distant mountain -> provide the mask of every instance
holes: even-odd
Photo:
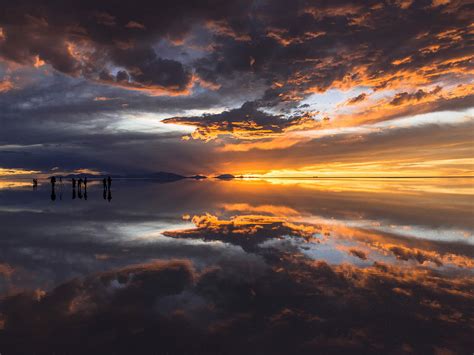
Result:
[[[226,180],[236,179],[235,178],[235,176],[231,174],[223,174],[216,176],[217,179]]]
[[[125,178],[146,179],[151,179],[159,181],[168,182],[176,181],[187,178],[185,176],[169,172],[157,172],[155,173],[151,173],[135,174],[116,176],[112,175],[112,178]]]

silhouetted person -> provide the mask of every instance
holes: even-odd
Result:
[[[107,181],[108,188],[110,191],[112,180],[110,176],[108,176]]]
[[[81,189],[78,189],[78,198],[81,199],[82,199],[83,196],[82,191]]]
[[[84,188],[87,189],[87,181],[88,183],[87,177],[85,177],[83,183],[84,181]]]
[[[53,188],[54,188],[54,187],[56,183],[56,177],[52,176],[50,179],[51,184]]]
[[[107,182],[106,178],[103,178],[103,189],[105,190],[107,187]]]
[[[83,182],[82,178],[79,178],[78,181],[78,190],[80,191],[82,187],[82,182]]]
[[[72,186],[74,190],[76,187],[76,179],[74,178],[72,178]]]
[[[36,178],[34,179],[33,180],[33,189],[36,190],[38,185],[38,182]]]
[[[63,182],[62,181],[62,177],[59,177],[59,182],[61,186]]]
[[[106,186],[103,190],[103,199],[106,200],[107,198],[107,191]]]
[[[109,188],[107,198],[108,202],[110,202],[112,198],[112,194],[110,189]]]

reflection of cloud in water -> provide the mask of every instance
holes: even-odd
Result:
[[[335,221],[326,221],[318,218],[318,224],[295,222],[290,217],[273,215],[280,208],[272,208],[265,206],[260,208],[250,206],[249,211],[269,211],[269,215],[245,214],[231,217],[227,220],[209,214],[192,217],[195,228],[163,232],[166,236],[183,239],[200,239],[206,241],[221,241],[240,246],[247,251],[257,251],[263,247],[267,248],[273,246],[280,250],[286,246],[293,250],[297,246],[301,253],[315,259],[323,259],[333,263],[358,261],[354,259],[390,262],[412,262],[431,267],[452,266],[463,268],[474,268],[474,248],[470,245],[464,245],[464,252],[468,255],[460,255],[455,252],[450,251],[449,246],[436,240],[426,241],[418,241],[406,236],[402,233],[396,234],[381,233],[377,231],[351,227]],[[284,243],[269,242],[274,239],[287,241]],[[243,208],[238,210],[243,213]],[[299,221],[299,217],[294,218]]]
[[[473,345],[472,337],[473,279],[461,276],[442,278],[428,269],[408,270],[379,263],[363,268],[347,264],[336,266],[320,261],[307,261],[287,254],[271,261],[272,268],[264,272],[245,272],[245,264],[218,266],[199,270],[188,260],[155,261],[108,271],[68,282],[47,293],[35,291],[21,293],[3,300],[0,305],[4,328],[0,333],[0,340],[5,351],[40,352],[53,349],[58,352],[68,352],[73,343],[76,350],[89,352],[131,351],[138,352],[154,348],[158,343],[162,352],[180,353],[187,352],[205,353],[212,349],[220,353],[239,354],[248,350],[252,353],[311,353],[330,350],[334,352],[359,351],[369,354],[378,354],[382,351],[398,353],[411,349],[414,353],[430,353],[437,349],[447,349],[459,353]]]
[[[473,262],[471,194],[456,193],[436,192],[398,182],[380,189],[350,188],[350,183],[343,183],[341,190],[296,184],[284,186],[253,181],[184,181],[168,186],[132,181],[114,181],[114,201],[110,204],[103,201],[100,186],[90,185],[88,202],[64,199],[51,204],[48,186],[40,186],[37,191],[22,187],[0,190],[2,236],[0,246],[0,340],[4,353],[68,353],[73,348],[82,353],[142,353],[157,346],[165,353],[254,353],[404,353],[462,352],[472,348]]]

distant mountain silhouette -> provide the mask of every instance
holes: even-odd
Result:
[[[236,179],[235,178],[235,176],[231,174],[223,174],[216,176],[217,179],[226,180]]]
[[[146,179],[152,179],[154,180],[168,182],[181,180],[186,178],[186,176],[181,175],[169,172],[157,172],[153,173],[141,173],[117,175],[111,175],[113,179],[114,178],[125,178]]]

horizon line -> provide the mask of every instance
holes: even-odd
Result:
[[[277,176],[237,175],[229,180],[239,179],[237,180],[250,179],[304,179],[308,180],[325,179],[434,179],[439,178],[443,179],[460,178],[474,178],[474,175],[465,175],[431,176]],[[139,177],[114,177],[113,174],[110,174],[113,178],[126,180],[127,179],[131,180],[136,179],[146,179],[151,180],[160,178],[149,177],[145,176]],[[0,176],[0,179],[9,179],[7,178],[31,180],[31,177],[19,176]],[[93,175],[83,174],[92,179],[97,178],[101,178],[105,175]],[[206,176],[206,178],[213,179],[219,179],[217,174],[214,176]],[[186,179],[193,179],[194,176],[182,176]]]

